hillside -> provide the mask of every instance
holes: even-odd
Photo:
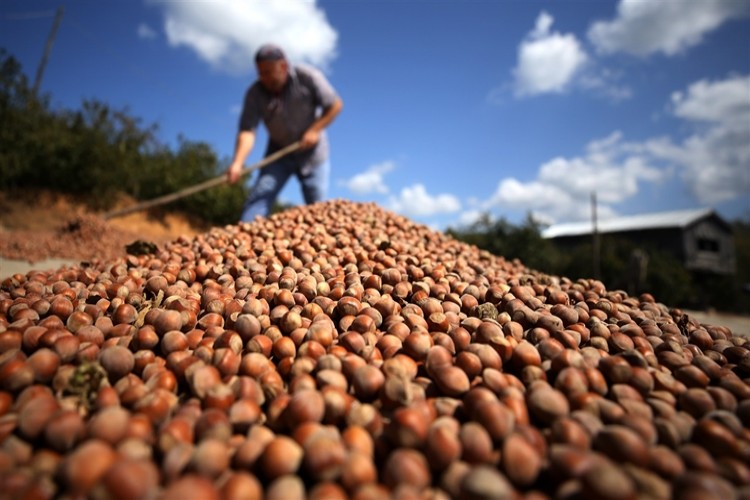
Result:
[[[184,234],[193,235],[206,229],[194,226],[184,215],[163,211],[156,215],[140,212],[107,221],[87,210],[84,204],[70,196],[46,191],[26,191],[0,194],[0,249],[0,257],[35,262],[51,257],[83,260],[106,259],[124,255],[124,246],[138,239],[159,243],[164,243]]]

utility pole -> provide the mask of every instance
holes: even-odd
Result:
[[[50,32],[48,37],[43,55],[37,70],[35,81],[32,91],[34,96],[36,96],[39,89],[46,64],[53,45],[56,34],[63,15],[63,6],[61,4],[57,10],[55,18]]]
[[[597,215],[597,206],[596,193],[592,191],[591,196],[592,224],[592,258],[594,279],[600,279],[600,239],[598,230]]]

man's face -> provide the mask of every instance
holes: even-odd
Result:
[[[286,82],[288,75],[288,65],[286,60],[280,60],[276,61],[262,61],[257,64],[258,77],[262,85],[271,92],[276,93],[280,92]]]

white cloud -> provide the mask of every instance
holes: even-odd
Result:
[[[672,103],[674,107],[674,114],[678,117],[693,121],[704,121],[720,123],[728,123],[749,125],[747,120],[750,115],[750,76],[734,76],[722,81],[713,82],[702,80],[690,85],[686,93],[677,91],[672,94]]]
[[[695,132],[678,145],[669,140],[649,141],[644,147],[655,157],[672,162],[683,168],[682,175],[689,189],[701,203],[713,204],[750,194],[750,76],[732,76],[722,81],[701,80],[689,86],[686,92],[675,92],[672,97],[675,116],[686,120],[695,126]]]
[[[277,1],[255,0],[212,0],[208,2],[156,0],[149,0],[163,8],[165,16],[164,27],[168,42],[175,47],[185,46],[191,49],[202,59],[217,69],[233,73],[241,73],[252,68],[255,51],[264,43],[273,42],[283,47],[289,59],[298,62],[307,62],[324,68],[336,55],[337,32],[329,24],[323,11],[314,0],[291,0]]]
[[[157,37],[157,32],[145,23],[140,23],[137,28],[137,34],[139,38],[144,39],[153,39]]]
[[[542,209],[551,208],[558,205],[563,204],[567,205],[571,203],[572,199],[569,193],[557,186],[537,181],[533,181],[524,183],[514,178],[508,178],[501,181],[493,198],[492,204],[503,204],[509,206],[520,206],[528,208]]]
[[[430,216],[438,214],[454,213],[461,209],[460,201],[454,196],[450,194],[442,194],[435,196],[430,195],[426,190],[425,186],[421,184],[415,184],[410,187],[403,188],[397,197],[391,196],[388,202],[388,208],[405,216],[420,217]]]
[[[395,168],[395,163],[391,161],[386,161],[369,167],[365,172],[357,174],[351,178],[340,182],[340,184],[346,187],[351,191],[357,194],[362,195],[372,193],[386,194],[390,191],[384,181],[384,175]]]
[[[619,102],[631,98],[633,94],[631,89],[625,85],[621,85],[617,83],[621,76],[620,75],[606,69],[601,69],[598,74],[582,74],[578,81],[579,85],[584,89],[593,91],[613,102]]]
[[[458,227],[468,227],[479,221],[483,217],[488,214],[479,210],[471,209],[465,211],[460,214],[458,221]],[[489,219],[492,219],[491,214]]]
[[[745,15],[750,12],[750,3],[744,0],[669,0],[663,1],[621,0],[618,6],[616,19],[609,21],[597,21],[590,26],[588,36],[599,52],[605,53],[624,52],[644,57],[658,51],[670,57],[700,43],[705,35],[717,28],[727,20]]]
[[[664,173],[648,165],[648,158],[633,151],[627,144],[622,142],[622,135],[617,131],[605,139],[589,143],[586,156],[569,159],[556,158],[542,165],[539,172],[539,181],[547,185],[560,186],[575,199],[585,198],[595,191],[600,201],[614,204],[622,202],[638,193],[639,181],[656,182],[662,179]]]
[[[616,215],[616,206],[634,199],[644,185],[660,183],[677,175],[700,205],[709,205],[750,196],[750,75],[729,77],[719,81],[698,81],[689,86],[686,91],[674,92],[671,102],[674,116],[684,121],[693,131],[682,140],[670,137],[653,138],[642,141],[626,141],[619,131],[588,144],[583,155],[571,158],[556,157],[541,165],[535,178],[525,183],[512,177],[501,180],[494,195],[483,204],[485,210],[497,207],[524,212],[530,211],[540,220],[564,221],[585,219],[589,216],[591,192],[597,193],[598,215],[603,218]]]
[[[518,50],[518,63],[513,72],[515,79],[515,92],[517,96],[523,96],[550,93],[559,93],[565,91],[574,78],[586,64],[588,57],[575,35],[571,34],[563,34],[549,31],[554,20],[548,13],[542,12],[538,17],[534,28],[521,43]]]
[[[524,182],[511,178],[502,180],[492,198],[487,203],[488,207],[497,206],[531,212],[538,219],[546,222],[586,218],[590,212],[591,193],[596,193],[600,216],[605,217],[615,215],[614,205],[637,195],[641,182],[659,182],[667,175],[664,171],[650,165],[647,157],[630,144],[623,142],[621,133],[616,132],[603,139],[594,141],[587,146],[585,155],[572,158],[557,157],[542,165],[535,180]]]

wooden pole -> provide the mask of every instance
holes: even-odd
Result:
[[[600,238],[598,230],[597,211],[597,206],[596,193],[592,191],[591,196],[592,222],[592,260],[594,279],[600,279]]]
[[[46,43],[42,58],[38,67],[32,91],[33,95],[36,96],[40,86],[42,78],[56,35],[59,26],[61,21],[64,9],[62,5],[58,7],[55,18]]]
[[[188,187],[173,193],[127,207],[111,211],[106,213],[102,216],[105,220],[125,215],[168,203],[176,200],[196,193],[228,182],[226,174],[218,176],[193,186]],[[299,149],[300,143],[296,142],[266,157],[262,160],[242,170],[239,176],[244,176],[255,170],[259,169]]]

